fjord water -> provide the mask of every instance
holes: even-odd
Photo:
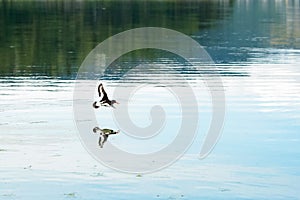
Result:
[[[192,1],[1,1],[0,6],[0,138],[0,199],[121,199],[299,199],[300,172],[299,168],[300,93],[300,5],[299,1],[250,1],[246,0]],[[138,176],[118,172],[103,166],[92,158],[81,145],[74,122],[72,106],[73,91],[77,70],[89,52],[99,43],[111,36],[123,31],[144,26],[164,27],[176,30],[188,35],[201,44],[210,55],[216,64],[218,71],[214,73],[222,77],[226,98],[226,116],[222,136],[212,153],[205,159],[200,161],[197,157],[211,118],[211,109],[209,92],[196,81],[204,73],[213,73],[208,69],[192,72],[183,59],[159,50],[142,50],[131,52],[115,61],[101,78],[105,84],[109,93],[112,93],[117,82],[125,71],[135,66],[161,66],[165,73],[175,70],[187,78],[195,89],[199,103],[199,134],[185,156],[173,165],[155,173]],[[164,147],[175,137],[180,117],[180,107],[171,95],[163,92],[163,88],[156,88],[156,93],[150,94],[142,90],[137,93],[135,99],[136,104],[130,107],[130,112],[133,122],[143,127],[149,123],[148,116],[151,106],[158,104],[165,108],[169,118],[162,136],[147,141],[130,139],[125,134],[109,138],[112,143],[131,152],[149,153]],[[107,109],[97,113],[99,124],[116,129],[120,127],[109,118],[111,111]],[[134,81],[143,85],[146,78],[156,77],[159,72],[145,73],[137,71]]]

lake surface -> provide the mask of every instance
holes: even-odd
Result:
[[[109,199],[299,199],[300,195],[300,145],[300,92],[300,2],[295,0],[277,1],[268,0],[262,1],[225,0],[205,1],[167,1],[32,1],[21,2],[1,1],[0,6],[0,141],[0,199]],[[78,70],[84,59],[95,46],[109,37],[126,30],[145,26],[162,27],[177,30],[189,36],[201,44],[216,64],[217,74],[222,78],[226,97],[226,115],[222,136],[214,149],[206,159],[199,160],[198,155],[211,119],[211,102],[209,93],[203,84],[199,86],[198,78],[207,73],[212,73],[210,69],[198,72],[191,71],[184,60],[168,53],[157,50],[140,50],[129,53],[116,60],[101,77],[110,95],[114,92],[116,84],[123,72],[135,66],[163,66],[163,72],[171,74],[174,69],[191,82],[199,102],[199,128],[197,136],[186,154],[171,166],[154,173],[137,175],[122,173],[106,167],[97,162],[84,148],[80,141],[73,114],[73,92]],[[168,114],[164,135],[155,137],[148,141],[133,139],[124,135],[109,138],[110,142],[130,152],[148,153],[164,147],[176,134],[180,118],[180,108],[171,94],[164,93],[162,88],[158,88],[153,96],[148,94],[151,89],[137,92],[135,98],[136,105],[130,107],[131,120],[142,127],[148,124],[150,108],[156,104],[162,105]],[[105,108],[103,115],[97,114],[99,124],[115,129],[120,128],[111,118],[111,110]],[[145,78],[155,78],[156,73],[151,74],[140,71],[136,73],[135,81],[143,85]],[[148,98],[156,99],[149,102]]]

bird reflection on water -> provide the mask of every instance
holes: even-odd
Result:
[[[95,127],[93,130],[94,133],[98,133],[100,134],[98,143],[101,149],[102,148],[103,148],[104,143],[106,142],[109,136],[109,135],[118,134],[120,131],[121,130],[115,131],[111,129],[100,129],[99,127]]]

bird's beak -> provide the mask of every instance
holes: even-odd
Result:
[[[117,104],[121,104],[120,103],[116,101]]]

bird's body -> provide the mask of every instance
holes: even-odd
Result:
[[[98,88],[98,92],[99,96],[101,99],[100,101],[96,101],[93,103],[93,107],[96,109],[100,107],[100,106],[111,107],[115,108],[114,105],[115,103],[120,104],[115,100],[111,100],[109,99],[107,94],[105,90],[104,89],[102,82],[101,84],[99,84]]]
[[[95,127],[93,130],[94,133],[98,133],[100,134],[98,143],[101,149],[102,148],[103,148],[104,143],[107,141],[109,135],[116,134],[117,134],[121,131],[117,130],[119,131],[115,131],[111,129],[100,129],[99,127]]]

